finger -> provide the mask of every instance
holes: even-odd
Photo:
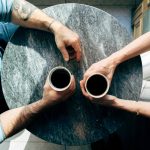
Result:
[[[114,100],[116,97],[112,95],[107,95],[109,94],[105,95],[105,96],[101,98],[104,100]]]
[[[72,44],[72,46],[74,49],[76,53],[76,60],[79,61],[81,60],[82,53],[81,55],[82,50],[81,52],[81,47],[80,42],[75,42],[77,43]]]
[[[50,90],[51,88],[49,82],[49,76],[47,76],[44,86],[45,91],[46,90]]]
[[[93,74],[94,74],[94,73],[90,71],[86,71],[84,74],[83,79],[84,81],[88,80],[86,79]]]
[[[76,87],[75,77],[74,77],[72,74],[71,79],[72,84],[71,89],[73,93]]]
[[[110,105],[111,107],[114,103],[114,101],[116,97],[111,95],[106,95],[100,99],[99,100],[98,104],[99,102],[99,104],[109,106]]]
[[[69,61],[69,55],[67,50],[64,45],[60,46],[59,47],[59,48],[62,54],[65,61]]]
[[[80,81],[80,84],[81,90],[84,96],[91,100],[91,98],[86,91],[84,85],[84,81],[82,81],[84,80]]]
[[[75,79],[73,75],[71,77],[71,84],[69,88],[70,89],[65,90],[65,92],[66,94],[64,95],[68,95],[68,97],[72,95],[73,95],[73,94],[75,91],[76,86],[75,81]]]
[[[107,77],[110,83],[111,83],[113,76],[114,75],[110,74],[108,75],[107,76]]]

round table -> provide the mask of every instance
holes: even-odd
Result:
[[[61,4],[44,9],[44,11],[47,15],[51,16],[60,21],[71,29],[79,34],[81,40],[83,57],[80,63],[75,62],[77,61],[64,62],[63,58],[55,43],[54,36],[50,33],[42,31],[27,29],[23,28],[19,28],[7,46],[3,59],[2,82],[3,92],[7,103],[10,109],[26,105],[41,99],[43,90],[44,83],[49,71],[56,66],[66,66],[75,76],[77,85],[75,94],[65,102],[56,105],[52,107],[47,111],[43,113],[35,120],[31,124],[27,129],[39,137],[49,142],[68,145],[78,145],[91,143],[103,138],[116,131],[128,118],[128,113],[124,112],[124,111],[93,104],[87,100],[82,94],[80,89],[79,82],[82,78],[85,71],[90,65],[105,58],[116,51],[119,50],[130,42],[131,38],[126,29],[120,25],[116,19],[107,13],[99,9],[90,6],[78,4]],[[117,67],[109,92],[109,94],[112,94],[120,98],[138,100],[140,94],[142,83],[142,66],[140,57],[136,57],[136,58],[129,60]]]

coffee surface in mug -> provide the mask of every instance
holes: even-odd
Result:
[[[107,81],[106,80],[103,76],[99,75],[94,75],[90,77],[87,82],[87,88],[90,94],[91,93],[93,95],[97,96],[102,94],[106,91],[107,87]]]
[[[51,76],[51,82],[54,87],[59,88],[63,88],[67,86],[68,86],[68,85],[70,82],[70,74],[64,69],[58,69],[54,71]]]

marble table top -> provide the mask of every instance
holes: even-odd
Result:
[[[37,101],[42,97],[43,87],[44,83],[49,71],[54,67],[59,65],[67,67],[76,77],[77,86],[75,94],[65,102],[54,106],[39,116],[27,129],[39,137],[49,142],[68,145],[78,145],[91,143],[103,138],[116,131],[129,117],[127,113],[123,111],[94,104],[85,99],[81,92],[79,85],[79,82],[87,68],[92,64],[105,58],[114,52],[120,49],[126,45],[131,41],[131,37],[125,28],[113,17],[107,13],[99,9],[90,6],[78,4],[61,4],[44,9],[45,13],[59,20],[71,29],[79,34],[81,40],[83,53],[83,57],[80,63],[72,61],[65,63],[60,52],[57,48],[55,43],[54,36],[50,33],[41,31],[22,28],[19,28],[7,46],[3,59],[2,84],[4,95],[7,103],[10,109],[22,106]],[[116,71],[110,88],[109,93],[124,99],[131,99],[138,100],[140,94],[142,83],[142,66],[140,57],[135,58],[127,61],[119,66]]]

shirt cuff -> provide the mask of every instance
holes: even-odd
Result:
[[[5,134],[2,126],[0,122],[0,143],[1,143],[6,139],[6,135]]]

